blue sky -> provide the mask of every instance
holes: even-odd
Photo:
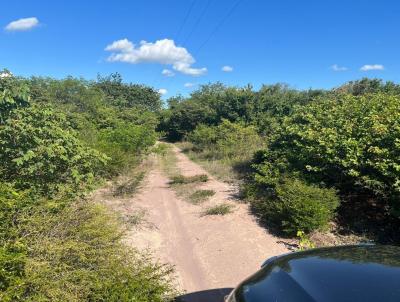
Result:
[[[400,1],[390,0],[324,0],[282,0],[276,1],[244,0],[178,0],[114,1],[38,1],[7,1],[3,3],[0,16],[0,68],[7,68],[17,75],[46,75],[60,78],[70,75],[94,79],[98,73],[103,75],[117,71],[121,73],[126,81],[147,84],[167,91],[164,97],[169,97],[178,93],[187,94],[201,84],[218,81],[231,85],[241,86],[250,83],[257,87],[264,83],[285,82],[296,88],[327,88],[336,86],[346,81],[368,76],[400,82]],[[224,65],[233,68],[231,72],[221,71]],[[162,75],[164,68],[170,71],[164,72],[172,76]]]

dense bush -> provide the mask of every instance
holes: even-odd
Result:
[[[255,128],[251,126],[246,126],[242,123],[233,123],[227,120],[223,120],[218,126],[212,126],[200,125],[188,136],[188,140],[194,144],[194,148],[207,153],[209,157],[220,159],[223,158],[234,160],[239,160],[251,157],[251,156],[255,149],[262,146],[261,138],[257,133]]]
[[[96,169],[105,164],[106,158],[98,152],[83,146],[76,136],[75,132],[70,127],[62,114],[57,114],[50,107],[33,105],[22,109],[13,110],[6,121],[0,128],[0,179],[7,182],[14,182],[19,189],[34,188],[48,195],[66,190],[70,187],[75,191],[84,186],[93,182]]]
[[[339,199],[334,190],[320,188],[316,186],[307,184],[294,178],[286,178],[275,185],[273,190],[262,190],[252,196],[252,203],[254,207],[261,216],[267,223],[275,225],[286,234],[290,235],[294,235],[300,230],[307,232],[318,230],[325,229],[334,216],[334,211],[339,204]]]
[[[66,116],[70,126],[77,131],[77,135],[82,144],[105,153],[110,159],[104,168],[97,171],[101,174],[109,176],[118,174],[138,163],[142,153],[146,152],[150,144],[154,143],[156,137],[155,130],[158,122],[156,113],[161,107],[160,95],[152,89],[148,87],[123,83],[119,74],[113,74],[106,78],[99,77],[98,82],[93,82],[69,77],[62,80],[56,80],[49,78],[34,77],[26,81],[31,91],[31,102],[53,107],[58,112]]]
[[[168,280],[171,271],[169,267],[153,264],[144,256],[133,250],[128,250],[120,241],[122,234],[117,217],[113,216],[102,207],[86,202],[71,203],[67,200],[58,200],[55,204],[53,200],[39,199],[25,193],[19,193],[5,184],[0,184],[0,300],[5,302],[12,301],[146,301],[163,301],[174,292]]]
[[[156,111],[160,110],[162,104],[159,93],[155,89],[143,85],[123,83],[121,75],[118,73],[114,73],[105,77],[99,76],[94,86],[100,89],[105,94],[107,102],[112,105],[121,108],[140,108],[152,111]]]
[[[280,130],[276,132],[267,149],[257,154],[254,161],[255,172],[252,182],[258,189],[278,195],[295,193],[301,194],[302,188],[294,183],[282,187],[277,185],[287,175],[292,175],[297,178],[319,185],[337,188],[345,198],[349,195],[360,195],[366,204],[371,197],[384,208],[388,203],[390,213],[395,214],[399,206],[400,196],[400,144],[400,96],[389,94],[376,93],[357,96],[343,94],[335,95],[315,101],[305,106],[295,108],[293,114],[285,119]],[[269,211],[270,203],[265,207],[261,211]],[[295,213],[291,213],[293,219],[297,218]],[[275,207],[272,211],[279,212]],[[303,224],[302,229],[308,229]],[[301,198],[295,202],[302,202]]]
[[[4,123],[12,111],[17,108],[22,107],[28,106],[29,102],[29,91],[28,87],[18,80],[11,76],[0,78],[0,125]],[[1,74],[5,71],[0,71]]]
[[[157,137],[157,135],[153,128],[149,127],[136,125],[124,122],[122,122],[111,128],[104,129],[100,131],[98,145],[99,149],[111,158],[106,168],[109,175],[115,175],[129,169],[141,159],[140,155],[142,154],[155,144]]]
[[[344,191],[368,191],[383,199],[390,199],[394,206],[399,203],[400,189],[400,96],[384,94],[371,94],[373,95],[356,96],[343,95],[330,99],[324,99],[297,109],[293,116],[286,120],[278,138],[269,146],[272,151],[278,153],[288,161],[290,168],[300,171],[308,177],[316,181],[323,181],[330,186],[335,186]]]

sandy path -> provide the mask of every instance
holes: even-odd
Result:
[[[249,214],[248,206],[234,200],[236,191],[232,186],[217,180],[210,176],[210,180],[200,187],[214,189],[216,193],[211,200],[200,206],[191,204],[178,198],[175,193],[169,186],[168,179],[161,170],[160,165],[156,163],[149,174],[146,183],[139,194],[125,204],[127,210],[141,208],[146,211],[146,220],[150,226],[131,230],[127,236],[127,242],[141,249],[150,249],[159,260],[175,265],[180,287],[190,294],[183,297],[181,301],[222,301],[221,297],[227,292],[222,289],[234,287],[243,279],[257,270],[266,258],[286,252],[285,246],[277,242],[279,238],[274,237],[257,224],[253,216]],[[187,158],[178,148],[174,147],[174,151],[178,159],[178,165],[183,175],[187,176],[206,173],[204,169]],[[222,202],[230,202],[236,206],[233,213],[223,216],[200,216],[204,207]]]

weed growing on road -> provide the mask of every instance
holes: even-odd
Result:
[[[227,203],[223,203],[221,204],[207,208],[204,212],[203,215],[225,215],[231,213],[233,210],[233,206]]]
[[[201,203],[205,201],[209,198],[215,195],[216,192],[213,190],[205,190],[199,189],[201,190],[197,190],[190,195],[189,198],[192,204],[197,204]]]
[[[189,176],[177,175],[172,177],[171,180],[170,184],[186,184],[200,182],[207,182],[208,180],[208,176],[205,174],[197,174],[199,175]]]

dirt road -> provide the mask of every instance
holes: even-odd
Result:
[[[235,200],[236,189],[232,186],[217,180],[210,176],[210,180],[200,187],[215,190],[216,194],[208,201],[201,205],[194,205],[179,198],[170,186],[168,177],[164,174],[159,164],[155,163],[146,179],[144,186],[137,195],[126,203],[127,210],[140,208],[145,212],[146,226],[129,232],[126,241],[130,244],[141,249],[150,249],[159,260],[175,265],[179,286],[189,294],[182,296],[181,301],[192,302],[196,301],[219,302],[226,293],[239,282],[257,270],[264,260],[272,256],[287,252],[287,248],[258,224],[249,212],[248,206]],[[178,159],[177,164],[183,175],[188,176],[207,173],[204,169],[187,158],[178,148],[174,147],[173,151]],[[206,216],[200,215],[205,207],[227,201],[236,207],[233,212],[224,216]]]

